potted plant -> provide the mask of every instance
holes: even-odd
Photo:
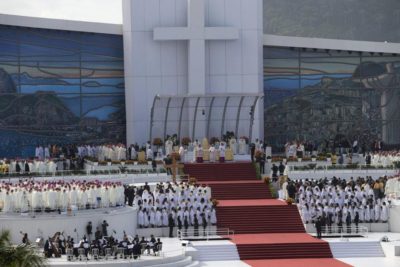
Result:
[[[288,198],[286,201],[287,205],[292,205],[294,202],[295,201],[291,198]]]
[[[191,142],[191,139],[189,137],[186,137],[182,138],[181,144],[184,146],[188,146]]]

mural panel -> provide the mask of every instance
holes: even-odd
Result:
[[[314,142],[314,146],[321,147],[328,143],[346,146],[356,140],[367,150],[374,141],[382,140],[387,148],[400,144],[400,109],[398,105],[400,98],[400,56],[371,53],[359,53],[342,51],[265,47],[264,55],[265,129],[266,140],[278,150],[282,149],[286,142],[297,140]]]
[[[37,145],[79,143],[125,142],[125,109],[122,36],[36,29],[19,27],[0,26],[0,140],[0,157],[29,157],[34,155],[34,149]]]

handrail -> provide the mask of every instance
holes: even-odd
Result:
[[[203,231],[202,227],[199,227],[198,231],[193,230],[195,229],[186,230],[182,229],[182,230],[177,229],[177,236],[180,240],[189,239],[206,239],[207,241],[211,238],[225,236],[231,236],[235,235],[234,230],[230,230],[229,228],[209,229],[205,231]]]
[[[348,235],[355,235],[353,234],[361,235],[365,237],[367,237],[369,232],[368,227],[361,225],[358,226],[358,227],[353,224],[349,226],[351,227],[347,227],[347,225],[343,225],[341,228],[337,225],[327,226],[322,226],[321,228],[322,236],[335,236],[340,235],[342,239],[344,236]]]

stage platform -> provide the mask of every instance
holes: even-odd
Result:
[[[20,244],[22,239],[20,231],[27,233],[31,242],[35,242],[36,238],[40,237],[46,240],[50,235],[51,237],[57,232],[64,232],[64,237],[70,236],[76,240],[80,240],[86,232],[85,230],[88,222],[91,221],[93,226],[93,232],[97,231],[95,227],[100,226],[105,219],[108,223],[108,233],[113,235],[119,239],[123,237],[123,231],[131,235],[136,234],[137,208],[133,207],[114,207],[116,208],[101,209],[83,210],[75,211],[72,215],[53,213],[46,213],[8,214],[4,214],[0,213],[0,229],[5,229],[10,230],[13,243]]]

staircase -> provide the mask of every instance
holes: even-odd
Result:
[[[367,257],[385,257],[385,255],[381,245],[379,241],[375,241],[355,242],[349,241],[351,242],[331,242],[329,243],[332,253],[335,258],[346,258]]]
[[[210,242],[210,245],[196,245],[197,242],[193,242],[192,250],[186,252],[186,255],[192,256],[193,260],[198,261],[231,261],[240,260],[240,258],[235,244],[231,243],[229,244],[211,245],[214,243]]]
[[[332,254],[330,250],[329,244],[325,242],[324,243],[298,243],[264,244],[238,244],[237,247],[239,253],[242,260],[259,259],[287,259],[310,258],[332,258]]]
[[[213,163],[191,164],[184,164],[184,172],[192,177],[196,178],[198,182],[213,181],[224,181],[247,180],[256,180],[256,173],[255,169],[251,163],[245,162],[247,163]]]
[[[263,199],[267,198],[268,199],[272,198],[268,185],[258,180],[254,181],[246,181],[238,183],[216,183],[218,182],[212,183],[208,183],[212,190],[212,194],[213,198],[220,200],[245,199]]]
[[[260,233],[304,233],[305,230],[296,205],[292,205],[290,206],[249,206],[217,207],[217,226],[223,228],[229,228],[230,230],[234,230],[235,234]]]

